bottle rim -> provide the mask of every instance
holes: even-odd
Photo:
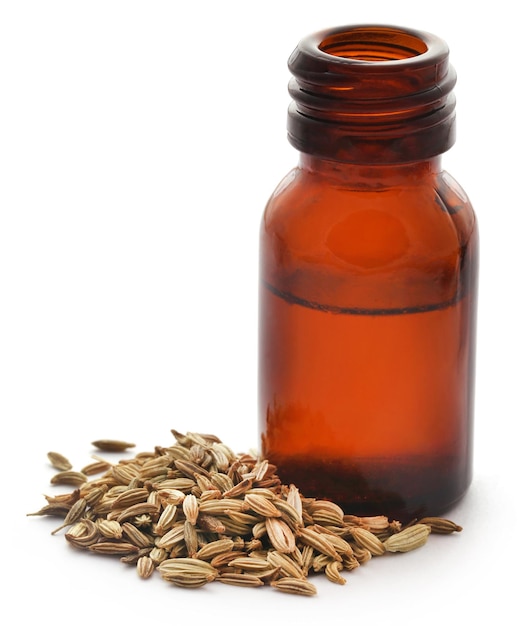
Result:
[[[318,156],[353,162],[402,162],[432,157],[446,151],[455,142],[455,99],[452,92],[456,81],[455,71],[449,62],[449,48],[442,39],[428,32],[395,26],[366,24],[338,27],[314,33],[301,40],[289,59],[288,66],[293,76],[289,84],[289,92],[293,100],[288,113],[288,139],[298,150]]]

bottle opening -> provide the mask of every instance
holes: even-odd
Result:
[[[429,49],[421,39],[403,31],[380,28],[357,28],[347,31],[336,33],[324,39],[319,46],[320,50],[328,54],[338,57],[360,61],[371,62],[396,61],[414,57],[424,53]]]

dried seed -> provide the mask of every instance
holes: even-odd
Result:
[[[71,470],[66,470],[58,473],[54,475],[51,479],[51,484],[58,485],[65,485],[80,486],[87,482],[87,476],[80,472],[75,471]]]
[[[264,521],[255,524],[252,529],[252,534],[254,538],[259,539],[267,534],[267,529]]]
[[[86,501],[84,498],[80,498],[71,508],[66,516],[62,525],[52,531],[52,535],[57,533],[58,531],[67,526],[69,526],[78,521],[84,516],[86,508]]]
[[[177,518],[178,514],[178,510],[177,505],[170,504],[170,505],[165,506],[159,518],[154,530],[155,534],[162,535],[168,530],[169,530],[174,522]]]
[[[216,533],[221,534],[225,532],[225,526],[221,520],[215,516],[210,515],[206,514],[199,514],[197,523],[202,529],[207,531]]]
[[[115,452],[122,452],[130,448],[134,448],[136,444],[118,440],[110,439],[102,439],[94,441],[90,444],[102,451]]]
[[[83,519],[71,526],[71,527],[65,534],[65,538],[68,542],[76,547],[84,549],[98,541],[99,535],[97,528],[96,523],[88,519]]]
[[[329,562],[325,567],[325,574],[328,579],[332,582],[343,585],[347,582],[345,578],[340,575],[340,571],[341,567],[337,561]]]
[[[184,501],[185,495],[182,491],[175,489],[161,489],[157,492],[160,497],[163,504],[168,505],[172,504],[175,505],[179,505]]]
[[[153,573],[155,569],[155,564],[152,559],[148,556],[143,556],[138,559],[136,565],[138,574],[140,578],[145,579],[149,578]]]
[[[96,522],[98,530],[103,537],[111,539],[120,539],[122,536],[122,527],[117,521],[113,520],[101,519]]]
[[[117,519],[118,523],[121,523],[127,520],[138,516],[145,515],[150,516],[158,513],[159,507],[155,505],[141,502],[130,506],[121,512]]]
[[[359,546],[366,549],[374,556],[380,556],[384,554],[386,550],[386,548],[382,541],[371,532],[363,527],[352,527],[350,531],[354,539]]]
[[[151,549],[149,553],[149,558],[157,565],[163,563],[168,557],[168,551],[162,547],[156,546]]]
[[[134,545],[127,542],[101,542],[89,546],[89,550],[96,553],[100,554],[115,555],[126,555],[138,552],[138,547]]]
[[[54,496],[45,496],[45,498],[49,504],[63,504],[70,507],[81,497],[85,497],[81,489],[75,489],[71,493],[52,495]]]
[[[193,479],[195,485],[195,479],[194,477],[196,473],[204,476],[209,477],[209,472],[199,465],[190,461],[178,460],[174,460],[174,465],[182,474],[190,479]]]
[[[243,480],[239,483],[223,493],[222,496],[225,498],[230,498],[239,496],[247,492],[252,486],[253,482],[253,478],[248,478]]]
[[[244,498],[244,502],[246,507],[265,517],[280,517],[281,513],[269,499],[261,495],[254,493],[247,493]]]
[[[281,512],[281,516],[284,521],[287,522],[292,529],[295,529],[302,525],[302,515],[290,504],[285,500],[279,499],[275,499],[271,502],[273,502],[276,508]]]
[[[311,546],[318,551],[339,561],[341,561],[341,557],[337,552],[334,546],[327,537],[326,535],[322,535],[311,529],[307,528],[300,528],[297,533],[303,543]]]
[[[224,498],[220,500],[215,500],[199,501],[199,509],[200,513],[205,514],[216,515],[225,514],[229,510],[237,512],[243,511],[244,507],[244,501],[238,499]]]
[[[196,496],[192,494],[188,494],[183,501],[182,506],[183,512],[186,518],[190,523],[194,525],[196,524],[199,512],[199,504]]]
[[[264,583],[258,576],[250,574],[224,573],[216,578],[217,581],[226,584],[233,585],[243,587],[259,587],[264,585]]]
[[[85,498],[89,507],[92,508],[96,506],[102,500],[106,493],[108,488],[105,484],[104,486],[92,488],[86,492]]]
[[[214,472],[209,477],[213,485],[223,493],[230,490],[234,485],[234,484],[230,477],[226,474],[219,472]]]
[[[184,544],[184,524],[178,524],[173,527],[162,536],[158,542],[158,546],[170,549],[182,541]]]
[[[334,547],[340,556],[349,555],[353,555],[353,549],[351,545],[344,539],[323,527],[315,526],[313,528],[317,532],[321,534],[325,534],[327,539]]]
[[[223,553],[221,553],[212,558],[210,562],[212,566],[219,570],[227,566],[232,561],[236,558],[247,558],[247,553],[242,551],[235,551],[231,550]]]
[[[335,525],[342,525],[343,521],[344,513],[340,506],[330,501],[324,500],[315,500],[310,506],[308,510],[316,523],[323,523]]]
[[[407,552],[420,547],[425,544],[431,531],[430,526],[419,523],[406,528],[400,532],[389,537],[384,543],[385,549],[390,552]]]
[[[72,469],[72,465],[66,457],[59,453],[51,451],[52,452],[48,452],[47,456],[52,466],[56,469],[62,471],[67,471]]]
[[[231,551],[234,546],[234,541],[228,538],[224,539],[221,539],[208,543],[199,549],[196,555],[196,558],[204,560],[209,560],[220,554]]]
[[[185,520],[184,525],[184,540],[187,550],[189,556],[193,556],[197,553],[198,547],[198,536],[197,531],[194,524],[187,520]]]
[[[36,512],[25,514],[28,516],[51,516],[64,518],[69,512],[70,508],[67,504],[47,504],[37,511]]]
[[[426,517],[421,519],[418,523],[427,525],[431,528],[431,532],[441,534],[450,534],[454,532],[461,532],[463,528],[452,521],[447,519],[436,517]]]
[[[122,531],[126,538],[132,543],[140,548],[149,548],[153,547],[154,543],[154,538],[151,536],[143,532],[138,528],[134,525],[129,522],[124,522],[121,527],[122,527]]]
[[[273,547],[279,552],[288,554],[294,552],[296,546],[296,542],[294,534],[286,523],[280,519],[272,517],[266,517],[265,524],[267,533]]]
[[[296,578],[284,577],[271,582],[271,586],[280,591],[288,593],[306,596],[311,596],[316,595],[317,591],[316,587],[311,583],[309,581]]]
[[[186,557],[182,558],[167,559],[160,564],[157,569],[161,574],[163,578],[170,579],[179,574],[191,575],[196,574],[200,574],[208,577],[211,581],[218,575],[218,571],[211,565],[205,561]]]
[[[269,550],[266,558],[272,567],[276,568],[280,568],[281,572],[284,576],[303,579],[305,576],[302,570],[302,568],[297,565],[290,556],[275,550]]]
[[[156,490],[166,489],[174,489],[179,490],[186,493],[191,491],[191,490],[196,484],[195,480],[187,478],[170,478],[159,481],[161,482],[152,485]]]
[[[251,572],[257,572],[266,570],[270,568],[270,564],[266,559],[255,558],[247,556],[248,557],[238,557],[234,559],[228,563],[229,566]]]
[[[110,463],[103,461],[95,461],[95,462],[87,465],[82,468],[81,471],[84,475],[90,476],[105,472],[111,467]]]
[[[120,562],[125,564],[136,565],[139,559],[145,556],[149,556],[150,548],[140,548],[137,552],[126,555],[120,557]]]

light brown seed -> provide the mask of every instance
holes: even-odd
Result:
[[[64,470],[66,471],[61,471],[54,475],[50,480],[51,484],[58,485],[63,485],[80,486],[87,482],[87,476],[80,472],[75,471],[71,470]]]
[[[158,513],[159,507],[156,505],[141,502],[128,507],[120,513],[117,519],[118,523],[121,523],[125,521],[138,516],[145,515],[150,516]]]
[[[176,545],[182,542],[184,545],[184,523],[176,525],[168,531],[160,538],[158,542],[158,546],[170,549]]]
[[[98,541],[99,535],[97,528],[96,523],[88,519],[83,519],[71,526],[71,527],[65,534],[65,539],[71,544],[76,547],[85,549]]]
[[[238,499],[224,498],[220,500],[215,500],[199,501],[199,509],[200,513],[214,515],[222,515],[228,510],[239,512],[244,510],[244,501]]]
[[[253,478],[248,478],[243,480],[222,494],[224,498],[231,498],[239,496],[247,492],[252,486],[253,482]]]
[[[177,505],[170,504],[170,505],[165,506],[159,518],[154,530],[155,534],[162,535],[171,528],[178,515],[178,510]]]
[[[158,490],[163,489],[174,489],[189,493],[196,484],[195,480],[187,478],[168,478],[153,484],[153,487]]]
[[[425,544],[431,531],[430,526],[423,524],[414,524],[395,534],[388,538],[384,543],[386,550],[390,552],[407,552],[419,548]]]
[[[309,581],[296,578],[284,577],[271,582],[272,587],[282,592],[306,596],[313,596],[317,594],[317,588],[311,583]]]
[[[289,528],[295,529],[302,525],[302,515],[290,504],[285,500],[278,498],[272,501],[276,507],[281,513],[281,518],[291,527]]]
[[[234,541],[228,537],[224,539],[220,539],[206,544],[199,549],[196,555],[196,558],[204,560],[209,560],[213,559],[217,555],[231,551],[234,546]]]
[[[295,536],[292,531],[286,523],[280,519],[272,517],[266,517],[265,524],[267,533],[273,547],[279,552],[288,554],[294,552],[296,547],[296,543]]]
[[[305,576],[301,567],[295,563],[290,556],[273,550],[269,550],[266,558],[272,567],[279,568],[283,576],[303,579]]]
[[[234,559],[228,563],[229,566],[234,568],[241,569],[248,572],[255,572],[264,571],[270,568],[270,564],[267,560],[259,558],[248,557],[238,557]]]
[[[247,553],[243,551],[232,550],[222,553],[221,553],[212,558],[210,562],[212,566],[219,570],[223,568],[236,558],[247,558]]]
[[[312,546],[315,550],[333,558],[338,561],[341,561],[341,557],[337,552],[334,546],[327,537],[326,535],[322,535],[311,529],[307,528],[300,528],[297,533],[303,544]]]
[[[113,555],[126,555],[138,552],[138,547],[130,543],[126,542],[100,542],[89,546],[89,550],[96,553],[100,554]]]
[[[384,543],[370,531],[362,527],[351,527],[350,531],[354,539],[359,546],[366,549],[374,556],[380,556],[384,554],[386,550]]]
[[[303,523],[302,514],[303,507],[302,505],[302,501],[299,490],[294,484],[290,484],[286,500],[289,505],[297,512],[297,521],[301,524]]]
[[[84,498],[80,498],[72,507],[69,511],[64,520],[63,524],[51,532],[52,535],[56,534],[61,529],[71,525],[76,522],[77,522],[84,516],[86,509],[86,501]]]
[[[328,579],[332,582],[338,584],[343,585],[347,582],[345,578],[341,576],[340,572],[341,566],[337,561],[329,562],[325,567],[325,574]]]
[[[102,473],[106,471],[111,467],[110,463],[103,461],[96,461],[83,467],[81,470],[82,473],[88,476],[91,476]]]
[[[154,546],[149,553],[149,558],[157,565],[165,561],[168,557],[168,551],[162,547]]]
[[[436,517],[426,517],[421,519],[418,523],[428,525],[431,529],[431,533],[446,534],[450,534],[454,532],[462,532],[462,527],[450,520],[442,518]]]
[[[61,503],[55,503],[53,504],[47,504],[37,511],[30,513],[25,514],[28,516],[50,516],[64,518],[66,514],[68,514],[70,507],[69,505]]]
[[[62,471],[72,470],[72,465],[66,457],[61,454],[56,452],[50,451],[47,456],[52,466],[56,469]]]
[[[198,550],[198,536],[196,528],[194,524],[187,520],[185,520],[184,525],[184,540],[187,550],[189,557],[195,556]]]
[[[244,498],[244,502],[247,508],[252,510],[258,514],[267,517],[280,517],[281,513],[269,499],[261,495],[254,493],[247,493]]]
[[[327,523],[337,525],[342,525],[343,521],[344,513],[340,506],[330,501],[324,500],[316,500],[307,508],[316,523]]]
[[[123,534],[129,541],[140,548],[149,548],[153,547],[154,543],[154,538],[150,535],[143,532],[133,524],[129,522],[125,522],[121,525]]]
[[[208,532],[212,532],[216,533],[221,534],[225,532],[225,526],[221,520],[217,517],[212,515],[204,514],[199,514],[197,523],[199,527]]]
[[[188,494],[183,501],[182,505],[182,509],[187,521],[194,525],[196,524],[199,512],[199,504],[196,496],[192,494]]]
[[[136,444],[124,441],[112,439],[98,439],[100,440],[93,441],[91,445],[102,451],[115,452],[122,452],[130,448],[134,448]]]
[[[218,571],[211,565],[205,561],[192,558],[185,557],[183,558],[179,558],[167,559],[160,564],[157,569],[164,578],[171,578],[178,574],[188,574],[192,575],[198,573],[209,576],[212,579],[218,575]]]
[[[264,585],[264,583],[258,576],[250,574],[228,573],[224,573],[216,578],[217,581],[226,584],[233,585],[243,587],[259,587]]]
[[[161,499],[161,502],[165,505],[173,504],[178,506],[183,502],[185,497],[185,493],[179,490],[175,489],[161,489],[157,491],[157,492]]]
[[[114,520],[102,519],[98,519],[96,523],[98,530],[103,537],[111,539],[120,539],[122,536],[122,526],[118,522]]]
[[[148,556],[141,556],[137,561],[136,565],[138,574],[140,578],[145,579],[149,578],[153,573],[155,569],[155,564],[152,559]]]

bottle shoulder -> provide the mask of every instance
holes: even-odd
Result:
[[[451,301],[455,296],[460,278],[458,270],[471,255],[476,256],[477,227],[473,207],[461,186],[445,171],[399,185],[386,185],[384,180],[370,185],[353,187],[330,184],[320,177],[295,169],[286,176],[272,195],[265,209],[262,228],[262,260],[264,271],[273,282],[285,283],[291,291],[300,287],[304,282],[309,290],[328,291],[335,285],[348,285],[352,294],[362,285],[371,286],[364,293],[370,292],[378,299],[380,293],[424,291],[423,299]]]
[[[432,250],[435,243],[447,241],[461,244],[467,240],[475,226],[475,214],[469,199],[464,190],[448,172],[444,171],[419,180],[412,180],[400,185],[386,185],[385,181],[376,181],[371,185],[352,186],[332,184],[321,178],[296,168],[287,174],[274,191],[265,208],[263,219],[263,229],[298,245],[334,232],[333,240],[342,232],[350,241],[350,246],[361,243],[360,238],[365,239],[369,232],[399,239],[407,238],[412,243],[429,243]]]

